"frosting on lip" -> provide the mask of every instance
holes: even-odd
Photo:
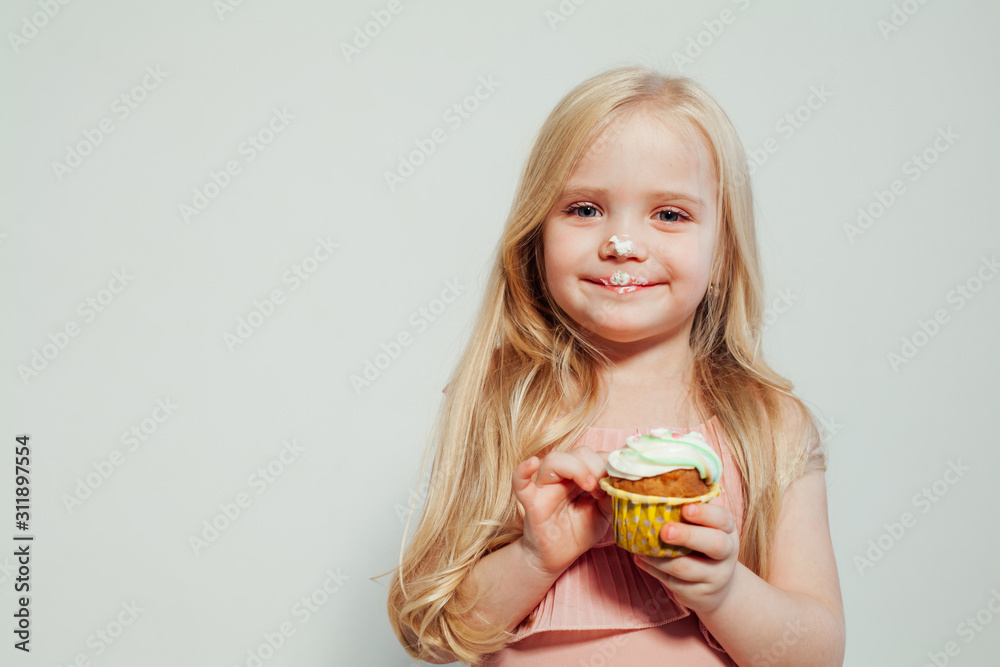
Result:
[[[619,268],[610,278],[610,284],[615,285],[630,285],[628,284],[645,285],[649,282],[644,278],[637,276],[631,275],[620,269]]]
[[[720,458],[709,445],[702,434],[696,431],[683,434],[664,428],[653,428],[648,435],[633,435],[626,438],[626,447],[610,452],[606,467],[610,476],[633,480],[656,476],[677,469],[694,468],[708,485],[721,481],[722,467]]]
[[[631,275],[620,269],[607,278],[598,278],[605,286],[619,286],[618,293],[635,291],[636,286],[641,286],[648,285],[648,280],[640,276]]]

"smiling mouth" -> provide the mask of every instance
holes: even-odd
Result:
[[[644,290],[660,283],[641,285],[618,285],[620,286],[598,283],[600,282],[588,281],[593,284],[607,289],[615,291],[619,294],[634,292],[638,290]]]
[[[602,277],[597,279],[605,286],[645,286],[649,285],[648,280],[640,276],[631,275],[620,269],[606,279]]]
[[[620,294],[633,292],[657,285],[662,283],[650,283],[644,278],[637,276],[632,276],[620,270],[608,278],[587,279],[588,282],[613,290]]]

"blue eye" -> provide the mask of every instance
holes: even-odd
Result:
[[[657,215],[668,214],[676,216],[676,218],[668,220],[660,218],[661,221],[668,222],[676,222],[680,220],[691,220],[691,218],[685,214],[679,211],[675,210],[666,209],[658,212]]]
[[[593,206],[585,204],[575,204],[570,206],[562,212],[567,214],[571,214],[575,212],[582,211],[591,211],[597,214],[597,209]],[[581,215],[577,217],[587,218],[596,217],[596,215]]]

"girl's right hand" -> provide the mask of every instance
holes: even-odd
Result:
[[[558,575],[605,535],[612,517],[612,499],[598,484],[599,479],[607,475],[606,466],[607,452],[598,453],[586,446],[578,446],[566,452],[550,452],[540,462],[536,455],[516,466],[512,479],[513,492],[525,510],[522,540],[522,546],[535,565],[543,572]]]

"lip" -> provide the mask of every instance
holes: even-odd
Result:
[[[651,286],[661,284],[663,282],[648,282],[645,278],[630,275],[627,283],[616,285],[612,282],[614,276],[608,275],[610,276],[603,276],[591,277],[587,276],[582,279],[599,285],[610,286]],[[637,277],[642,282],[636,282]]]
[[[630,282],[625,285],[616,285],[610,284],[609,278],[597,279],[586,278],[585,281],[607,290],[615,291],[620,294],[644,291],[649,288],[663,284],[664,283],[654,282],[640,285]]]

